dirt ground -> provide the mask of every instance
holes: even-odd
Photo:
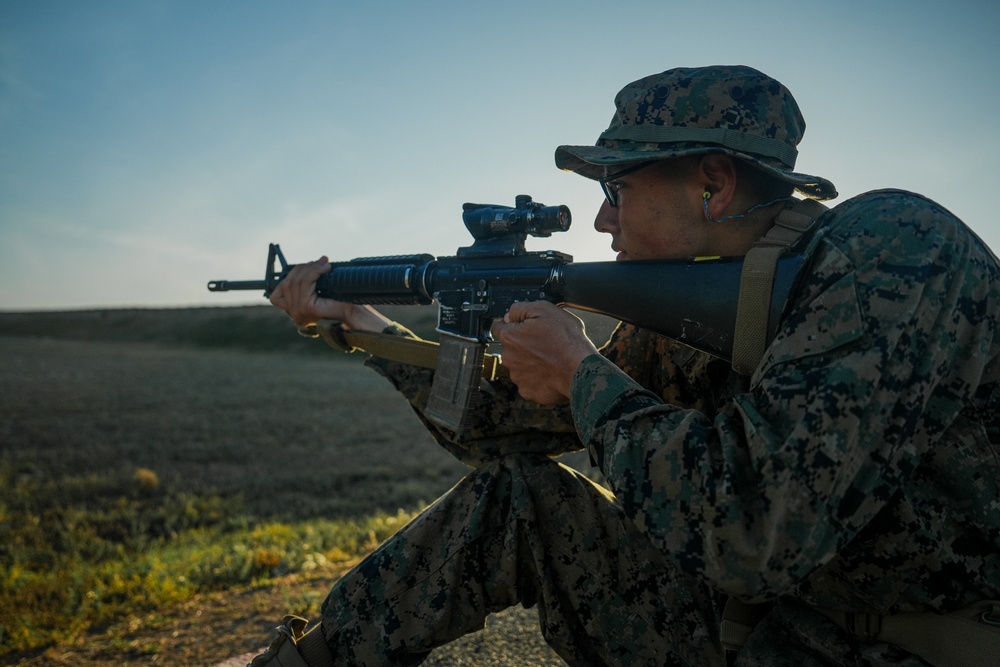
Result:
[[[31,654],[11,655],[0,658],[1,665],[24,667],[129,667],[165,665],[180,667],[242,667],[270,641],[274,627],[289,610],[287,601],[325,590],[342,574],[342,569],[319,576],[292,576],[281,579],[266,587],[235,592],[230,591],[201,595],[179,607],[160,611],[143,618],[135,618],[83,635],[70,644]],[[435,651],[424,664],[434,667],[457,665],[471,667],[521,667],[528,665],[558,667],[566,665],[544,642],[538,629],[536,612],[518,607],[490,617],[485,629]]]

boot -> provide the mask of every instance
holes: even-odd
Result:
[[[333,656],[322,633],[320,625],[316,625],[308,631],[304,631],[309,622],[302,618],[290,615],[284,617],[282,625],[276,628],[277,636],[265,652],[255,657],[246,667],[335,667]]]

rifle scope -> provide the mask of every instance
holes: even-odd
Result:
[[[547,237],[554,232],[567,231],[571,223],[570,209],[566,205],[548,206],[533,201],[529,195],[518,195],[515,199],[515,208],[508,207],[467,203],[463,207],[463,220],[470,234],[477,240],[494,239],[514,235],[522,236]]]

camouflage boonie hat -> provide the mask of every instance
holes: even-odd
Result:
[[[791,93],[779,82],[750,67],[742,66],[712,66],[700,68],[677,68],[633,82],[621,90],[616,98],[616,112],[608,129],[602,133],[595,146],[559,146],[555,156],[556,166],[598,180],[630,163],[699,154],[720,153],[737,157],[773,176],[790,183],[805,196],[826,201],[837,196],[836,187],[826,179],[793,171],[797,155],[797,146],[804,133],[805,122]]]

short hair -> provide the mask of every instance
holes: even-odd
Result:
[[[737,158],[732,158],[736,168],[738,185],[754,202],[758,204],[791,197],[795,188],[793,184],[770,175],[744,161]]]

